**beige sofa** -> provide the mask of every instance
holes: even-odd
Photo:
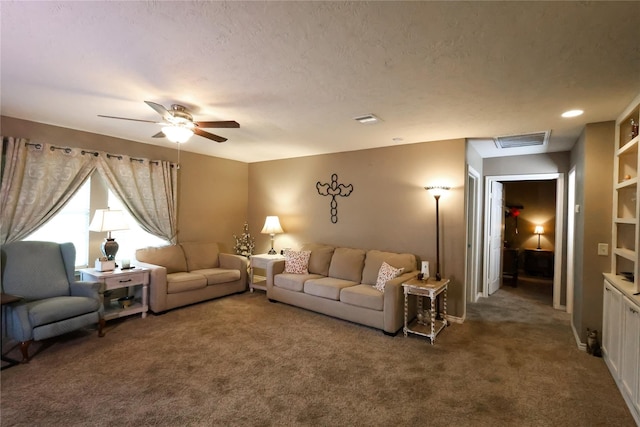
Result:
[[[414,255],[359,249],[335,247],[319,244],[306,244],[300,250],[311,252],[308,264],[308,274],[285,273],[285,260],[271,261],[267,266],[267,296],[270,301],[278,301],[353,322],[380,329],[386,334],[395,335],[404,325],[404,296],[402,283],[417,275],[417,261]],[[404,268],[404,272],[399,276],[386,282],[383,293],[375,287],[380,268],[383,262],[397,268]]]
[[[190,242],[161,247],[150,247],[136,250],[136,265],[150,269],[149,298],[150,310],[157,313],[194,303],[235,293],[244,292],[247,288],[247,274],[248,262],[246,258],[238,255],[221,253],[217,243],[209,243]]]

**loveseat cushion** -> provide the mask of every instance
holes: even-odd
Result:
[[[366,253],[366,257],[364,267],[362,274],[362,284],[375,285],[377,281],[379,271],[383,262],[386,262],[393,267],[398,268],[404,268],[404,273],[410,272],[416,270],[417,261],[416,260],[415,255],[406,253],[399,253],[385,252],[377,250],[370,250]]]
[[[341,290],[347,287],[358,285],[358,283],[351,281],[329,277],[325,277],[321,278],[307,280],[304,284],[304,293],[324,298],[335,300],[339,300]]]
[[[322,276],[315,274],[300,274],[282,273],[274,276],[274,286],[284,289],[297,292],[302,292],[303,290],[305,281],[312,279],[321,278]]]
[[[342,279],[359,283],[361,282],[363,268],[365,257],[365,251],[361,249],[347,248],[336,248],[332,257],[329,269],[329,277]],[[376,271],[376,278],[377,276],[377,269]]]
[[[171,246],[151,247],[136,250],[136,260],[142,262],[161,266],[166,268],[168,274],[187,271],[187,265],[182,247],[179,245],[169,245]]]
[[[241,279],[241,274],[239,270],[230,269],[214,268],[204,269],[190,271],[190,273],[197,274],[201,275],[205,277],[208,285],[212,285],[231,282]]]
[[[191,272],[196,270],[216,268],[219,267],[219,261],[218,257],[219,251],[219,247],[217,243],[195,242],[186,242],[179,244],[182,246],[188,269],[186,270]]]
[[[306,251],[311,251],[308,267],[309,273],[315,274],[319,274],[323,276],[329,276],[329,268],[335,248],[324,244],[307,243],[302,246],[301,250]]]
[[[341,290],[340,297],[340,301],[346,304],[370,309],[380,311],[382,311],[384,306],[384,294],[376,289],[375,287],[368,285],[361,284],[359,285],[345,288]]]
[[[194,290],[204,288],[207,286],[207,279],[202,275],[183,271],[169,274],[167,274],[167,293],[171,294]]]

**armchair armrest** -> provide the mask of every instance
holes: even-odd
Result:
[[[73,296],[82,296],[99,299],[99,293],[101,285],[99,282],[91,281],[78,281],[70,283],[70,294]]]

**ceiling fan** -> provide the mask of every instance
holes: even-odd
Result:
[[[153,138],[161,138],[166,136],[170,141],[179,143],[186,142],[194,133],[205,138],[218,142],[224,142],[228,139],[205,131],[201,128],[238,128],[241,126],[235,121],[194,121],[192,116],[189,112],[186,107],[178,104],[172,104],[170,109],[166,109],[163,105],[148,101],[143,101],[162,116],[163,121],[157,122],[148,120],[136,119],[103,115],[97,115],[100,117],[141,122],[158,124],[162,126],[162,130],[153,136]]]

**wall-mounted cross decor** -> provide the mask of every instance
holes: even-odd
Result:
[[[335,224],[338,220],[337,213],[337,203],[336,196],[347,197],[353,192],[353,185],[351,184],[346,185],[337,183],[338,179],[338,175],[334,173],[331,177],[331,183],[326,183],[322,184],[319,180],[316,184],[316,187],[319,194],[323,196],[331,196],[331,222]]]

